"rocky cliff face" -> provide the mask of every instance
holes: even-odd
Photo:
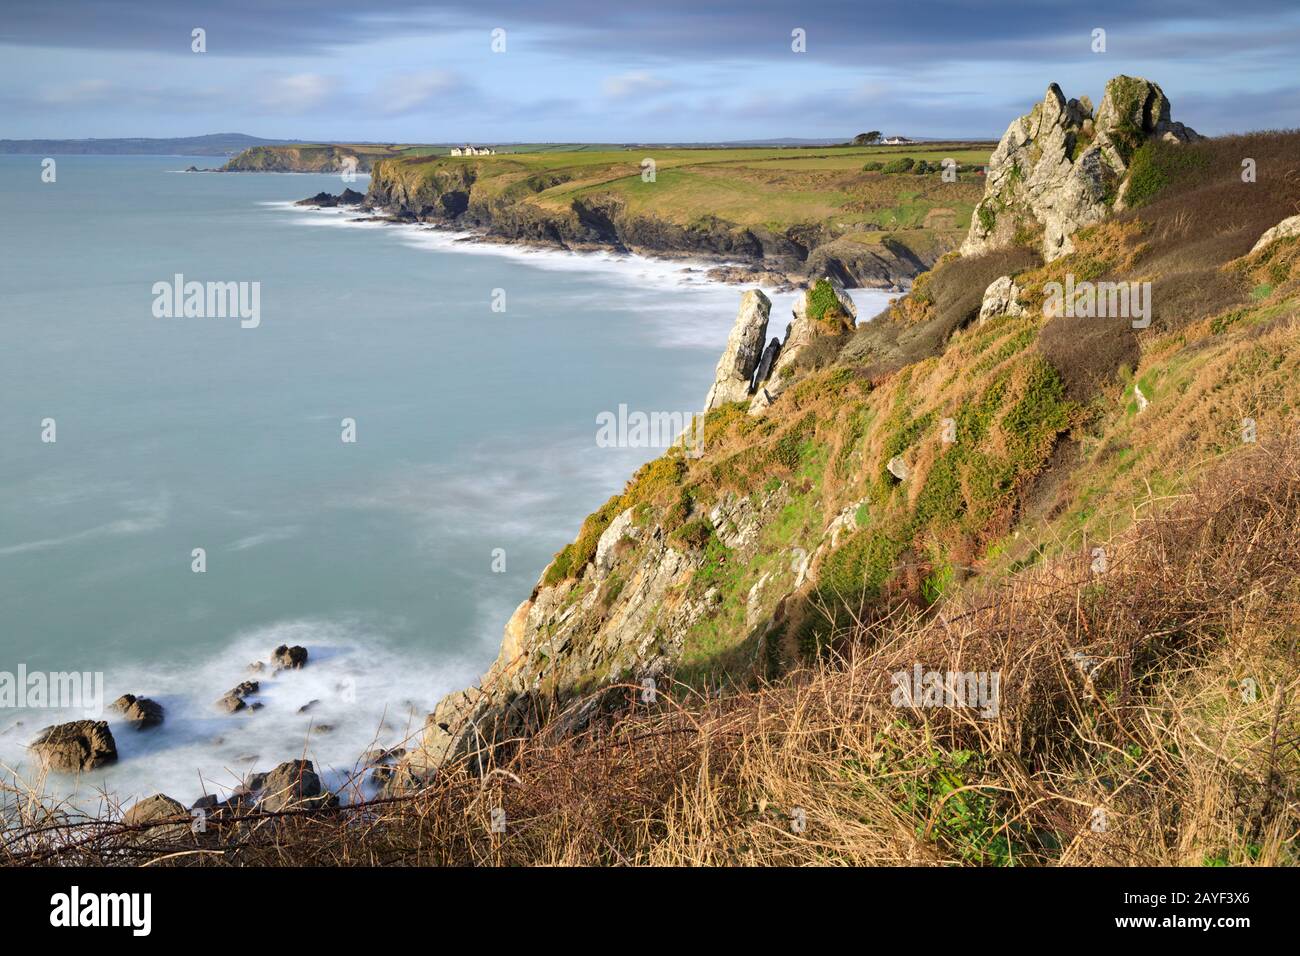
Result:
[[[617,196],[591,196],[572,200],[562,207],[538,205],[527,198],[564,181],[560,174],[535,175],[519,181],[503,192],[479,190],[474,163],[449,163],[420,178],[404,176],[401,159],[376,162],[366,200],[368,206],[400,219],[430,222],[481,232],[487,239],[541,244],[574,250],[600,249],[743,263],[751,270],[765,270],[797,277],[825,274],[846,287],[889,287],[903,284],[934,263],[943,248],[921,254],[896,241],[869,245],[844,240],[827,225],[810,222],[778,232],[756,226],[743,226],[710,216],[684,226],[650,214],[633,214]]]
[[[1113,210],[1123,209],[1125,182],[1134,153],[1150,138],[1183,143],[1201,138],[1191,129],[1170,120],[1170,103],[1158,85],[1137,77],[1119,76],[1109,81],[1095,117],[1088,99],[1066,99],[1057,84],[1050,85],[1042,102],[1011,123],[990,160],[985,196],[977,208],[961,253],[971,255],[1025,241],[1026,236],[1040,231],[1043,256],[1050,261],[1072,251],[1071,235],[1082,227],[1100,221]]]
[[[658,473],[680,474],[680,459],[670,454],[644,467],[626,490],[589,519],[578,539],[594,542],[574,561],[572,546],[557,556],[507,623],[498,656],[477,686],[447,695],[427,718],[420,744],[408,754],[389,785],[398,789],[413,784],[448,759],[530,733],[549,719],[562,733],[582,729],[603,712],[624,706],[677,667],[691,629],[717,612],[723,597],[705,573],[713,540],[726,549],[731,562],[752,560],[762,549],[761,533],[790,502],[790,488],[779,482],[747,495],[731,493],[720,496],[705,513],[695,513],[685,522],[675,508],[660,514],[643,504],[638,488],[656,485]],[[805,291],[796,304],[784,346],[777,340],[763,350],[771,303],[758,289],[745,293],[705,405],[716,411],[750,402],[756,378],[772,383],[781,363],[772,363],[770,352],[796,356],[816,338],[851,329],[856,310],[849,296],[823,279]],[[809,566],[794,552],[782,562],[783,573],[770,573],[749,592],[744,625],[760,633],[771,627],[772,613],[787,591],[807,583]],[[851,513],[828,526],[825,534],[832,539],[854,523]],[[777,396],[761,401],[754,414],[762,415]],[[765,651],[760,647],[752,661],[759,668]],[[786,374],[777,393],[797,377]]]
[[[368,172],[371,168],[371,159],[363,152],[352,152],[333,146],[280,146],[276,147],[261,146],[243,150],[221,167],[219,171],[236,172],[292,172],[341,173],[347,170],[358,172]]]

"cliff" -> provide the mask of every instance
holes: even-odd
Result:
[[[1000,147],[982,204],[1015,210],[1025,228],[988,230],[974,223],[964,251],[946,256],[883,314],[856,325],[854,305],[829,277],[814,281],[802,294],[787,329],[765,348],[770,307],[761,293],[746,293],[706,405],[701,456],[676,447],[643,468],[584,523],[576,539],[560,551],[507,624],[499,656],[478,686],[447,696],[428,717],[422,741],[393,785],[418,784],[454,755],[483,760],[544,727],[551,736],[590,730],[635,703],[686,688],[747,687],[818,660],[862,627],[907,610],[924,615],[1024,568],[1076,555],[1123,529],[1138,498],[1175,494],[1195,480],[1203,463],[1241,451],[1243,421],[1261,433],[1281,431],[1300,396],[1300,341],[1294,330],[1300,299],[1300,239],[1284,224],[1299,197],[1294,177],[1247,184],[1239,177],[1240,154],[1286,163],[1300,140],[1294,133],[1218,141],[1167,133],[1167,103],[1154,84],[1119,77],[1109,85],[1100,116],[1116,111],[1119,91],[1144,90],[1122,164],[1110,165],[1108,195],[1130,198],[1093,215],[1061,218],[1057,195],[1074,195],[1070,169],[1052,177],[1015,163],[1074,153],[1078,147],[1051,133],[1061,155]],[[385,163],[377,167],[369,200],[420,217],[497,222],[498,205],[475,192],[475,170],[466,164],[411,183]],[[1090,280],[1153,285],[1146,315],[1045,309],[1053,286]],[[1083,123],[1084,109],[1065,104],[1054,86],[1037,114],[1054,130]],[[611,207],[598,217],[561,214],[576,237],[607,229],[621,214]],[[1093,149],[1104,152],[1117,126],[1093,124]],[[1230,229],[1219,214],[1234,210]]]
[[[318,173],[369,172],[378,159],[396,154],[398,148],[365,145],[314,144],[279,145],[255,146],[244,150],[232,158],[219,169],[225,172],[283,172]]]
[[[411,157],[387,159],[375,165],[366,204],[397,218],[474,231],[491,240],[540,244],[576,250],[601,249],[712,260],[794,277],[829,276],[842,285],[887,287],[904,284],[959,242],[979,193],[980,180],[973,168],[955,169],[952,179],[882,171],[882,162],[855,164],[876,154],[866,151],[785,155],[779,150],[660,150],[645,158],[623,153],[521,153],[489,157]],[[930,148],[938,171],[939,156],[986,155],[977,149],[939,143]]]

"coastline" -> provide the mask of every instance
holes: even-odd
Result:
[[[503,236],[481,226],[467,227],[431,220],[421,220],[395,214],[390,209],[362,206],[324,206],[301,201],[264,204],[271,207],[322,215],[331,221],[347,215],[346,225],[364,228],[385,226],[402,227],[442,240],[435,245],[445,251],[500,255],[537,265],[544,260],[538,257],[554,256],[597,272],[613,266],[636,268],[641,274],[656,272],[664,279],[671,272],[679,283],[730,287],[756,287],[771,295],[793,295],[809,283],[810,277],[794,272],[780,271],[737,258],[682,251],[641,248],[621,248],[610,243],[565,243],[538,239]],[[882,282],[876,285],[846,287],[850,293],[874,293],[893,296],[904,295],[910,288],[911,280],[901,283]]]

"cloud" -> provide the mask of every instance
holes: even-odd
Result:
[[[115,86],[110,80],[96,78],[83,80],[74,83],[39,89],[36,99],[44,105],[60,107],[93,105],[111,102],[114,96]]]
[[[648,96],[667,91],[673,88],[674,83],[644,71],[634,71],[606,78],[603,84],[604,93],[612,99],[622,99],[639,96]]]
[[[385,113],[392,114],[408,113],[436,106],[449,95],[457,95],[458,105],[462,105],[472,92],[460,75],[450,70],[435,69],[419,73],[408,72],[392,74],[376,91],[378,109]]]
[[[311,110],[324,104],[338,88],[336,79],[317,73],[303,72],[279,76],[268,77],[258,88],[260,105],[271,112],[296,113]]]

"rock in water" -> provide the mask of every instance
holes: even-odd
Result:
[[[234,713],[245,709],[248,705],[244,698],[259,691],[260,685],[258,681],[244,681],[228,692],[217,702],[217,706],[229,713]]]
[[[1021,228],[1039,226],[1043,229],[1042,252],[1049,261],[1073,251],[1070,235],[1123,207],[1123,185],[1133,153],[1151,137],[1176,142],[1190,142],[1202,138],[1183,124],[1170,121],[1170,104],[1158,85],[1140,78],[1118,76],[1109,81],[1095,120],[1087,100],[1066,100],[1057,84],[1050,85],[1043,101],[1028,114],[1012,122],[990,159],[984,197],[976,209],[961,254],[973,255],[1012,244]]]
[[[738,314],[723,354],[717,365],[714,382],[707,395],[704,408],[706,412],[727,403],[745,401],[749,396],[754,375],[760,361],[770,314],[771,302],[762,291],[756,289],[744,292]]]
[[[30,748],[47,768],[54,771],[72,773],[92,770],[117,760],[117,752],[115,742],[107,722],[86,719],[52,726],[43,729]]]
[[[301,646],[294,646],[280,645],[272,652],[271,663],[280,669],[301,669],[308,661],[308,650]]]
[[[112,709],[122,713],[128,721],[134,724],[137,730],[142,730],[160,725],[164,721],[165,712],[163,706],[152,699],[126,694],[119,698],[111,705]]]

